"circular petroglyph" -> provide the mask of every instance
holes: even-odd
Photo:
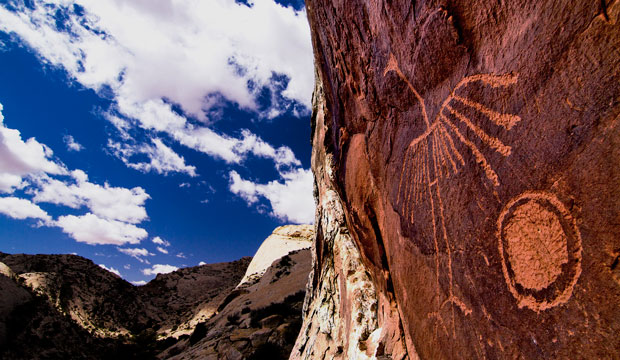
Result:
[[[505,279],[511,293],[518,301],[519,307],[527,307],[536,311],[544,310],[568,301],[581,272],[581,255],[582,251],[580,235],[574,219],[570,213],[556,197],[550,193],[530,191],[520,195],[506,204],[498,219],[498,244]]]

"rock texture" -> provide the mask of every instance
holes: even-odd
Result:
[[[291,358],[313,358],[567,358],[579,353],[583,358],[619,357],[620,249],[620,51],[619,0],[576,2],[550,1],[412,1],[307,0],[307,11],[311,26],[317,71],[313,118],[313,160],[318,206],[313,274],[306,303],[304,324]]]

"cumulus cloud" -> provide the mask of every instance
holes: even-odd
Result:
[[[141,281],[132,281],[131,283],[136,286],[142,286],[147,284],[147,282],[143,280],[139,280]]]
[[[43,61],[66,70],[71,78],[86,87],[111,94],[115,104],[106,116],[119,130],[124,139],[129,138],[129,130],[134,126],[153,133],[163,133],[183,145],[228,162],[238,163],[249,154],[273,159],[277,165],[296,162],[289,148],[270,148],[256,136],[249,136],[247,132],[238,138],[215,132],[209,126],[211,120],[207,116],[212,108],[221,105],[223,99],[237,103],[240,107],[271,118],[286,110],[299,110],[296,104],[302,104],[308,109],[314,80],[310,34],[305,12],[282,6],[271,0],[255,0],[248,6],[228,0],[147,1],[51,0],[33,0],[30,6],[15,4],[12,12],[0,5],[0,31],[14,34],[37,53]],[[143,171],[180,171],[192,175],[191,167],[162,143],[132,150],[148,155],[153,161],[144,163],[125,162],[130,166]],[[260,95],[264,98],[265,90],[271,95],[268,108],[263,110],[257,99]],[[189,123],[185,115],[198,119],[200,123]],[[172,104],[177,105],[182,111],[174,111]]]
[[[89,182],[86,174],[80,170],[76,170],[71,173],[74,183],[70,184],[44,175],[36,177],[35,180],[39,188],[34,191],[34,202],[44,202],[62,205],[77,209],[83,206],[87,207],[93,214],[100,218],[136,224],[148,218],[144,205],[145,201],[150,198],[143,188],[137,187],[130,189],[119,187],[113,187],[105,182],[103,186]]]
[[[196,171],[196,167],[185,164],[185,159],[163,143],[160,139],[154,138],[152,141],[154,145],[150,145],[144,144],[131,146],[126,143],[117,142],[110,140],[107,145],[112,151],[114,155],[123,161],[127,166],[142,172],[147,172],[154,171],[160,174],[166,175],[172,172],[184,173],[192,177],[197,176]],[[150,162],[132,162],[131,158],[137,155],[145,155],[149,158]]]
[[[155,248],[160,252],[164,254],[168,254],[168,250],[165,249],[165,248],[158,246]]]
[[[170,246],[171,245],[169,241],[164,240],[158,236],[157,236],[152,239],[152,243],[166,247]]]
[[[76,241],[85,243],[91,245],[113,245],[138,244],[143,239],[147,237],[148,233],[143,229],[131,224],[111,219],[101,218],[91,213],[80,216],[68,215],[59,217],[55,224],[60,227],[62,231],[74,238]]]
[[[57,226],[78,241],[90,244],[111,244],[118,245],[138,243],[148,235],[146,231],[134,225],[140,223],[148,218],[144,204],[150,197],[140,186],[130,189],[111,186],[105,182],[103,186],[88,181],[88,175],[82,170],[68,171],[60,161],[52,159],[53,153],[45,144],[40,143],[33,138],[23,141],[18,130],[6,128],[2,114],[2,106],[0,103],[0,193],[14,193],[16,189],[25,189],[24,193],[33,197],[32,201],[12,196],[0,198],[0,213],[18,219],[32,218],[42,220],[41,224],[49,226]],[[76,209],[86,207],[90,212],[79,216],[72,215],[60,216],[55,222],[49,214],[35,204],[42,202],[66,206]]]
[[[15,197],[0,197],[0,213],[4,214],[15,219],[25,219],[30,218],[43,220],[44,223],[51,223],[51,218],[48,213],[41,209],[40,207],[28,200]]]
[[[149,263],[148,261],[144,259],[144,257],[156,255],[152,253],[150,253],[147,249],[141,248],[118,248],[118,251],[122,253],[132,257],[143,263]]]
[[[151,275],[161,274],[165,274],[178,270],[178,267],[172,265],[164,264],[156,264],[149,268],[143,269],[142,272],[143,274],[148,276]]]
[[[7,128],[4,123],[4,118],[2,114],[3,107],[0,103],[0,193],[11,193],[16,189],[22,188],[27,185],[24,180],[25,175],[36,173],[65,174],[66,170],[63,165],[59,164],[52,159],[53,153],[50,148],[32,138],[27,139],[26,141],[22,140],[20,132],[18,130]]]
[[[70,135],[67,135],[63,137],[63,141],[64,141],[69,151],[73,151],[78,152],[84,149],[84,146],[75,141],[74,137]]]
[[[112,105],[100,113],[115,126],[122,141],[110,139],[108,149],[129,167],[140,171],[166,174],[174,172],[196,177],[197,169],[172,149],[174,145],[181,145],[230,164],[240,164],[250,156],[267,159],[273,162],[281,178],[265,184],[252,182],[230,173],[231,181],[230,190],[252,204],[260,204],[259,197],[269,201],[272,215],[286,221],[311,222],[313,217],[312,187],[308,170],[300,169],[301,164],[289,146],[273,146],[248,129],[238,129],[229,134],[214,130],[212,123],[219,119],[208,117],[230,101],[262,118],[276,116],[284,111],[307,112],[314,80],[310,34],[305,12],[282,6],[271,0],[254,0],[249,6],[228,0],[147,1],[51,0],[33,0],[26,5],[19,1],[8,7],[0,5],[0,31],[12,34],[37,54],[44,63],[64,69],[72,80],[111,99]],[[117,210],[106,212],[112,207],[104,204],[100,207],[83,194],[86,189],[102,194],[113,188],[106,185],[61,184],[50,181],[36,196],[35,202],[47,201],[77,208],[85,206],[99,218],[136,224],[147,218],[141,203],[120,202]],[[14,189],[23,186],[22,173],[0,173],[0,188]],[[135,193],[127,199],[140,199],[145,194]],[[119,211],[124,205],[130,212]],[[69,196],[61,201],[60,193]],[[135,139],[148,139],[145,144]]]
[[[200,266],[208,264],[202,261],[201,262],[200,261],[198,265]]]
[[[121,273],[116,269],[112,267],[108,268],[107,266],[103,264],[99,264],[100,267],[118,276],[118,277],[122,277]]]
[[[295,223],[313,223],[314,217],[315,205],[312,193],[313,189],[313,176],[311,170],[299,169],[281,173],[282,181],[275,180],[264,184],[255,183],[249,180],[242,179],[240,175],[235,171],[229,172],[229,190],[242,198],[250,205],[257,203],[260,198],[264,198],[270,203],[271,209],[271,215],[283,221],[287,221]]]

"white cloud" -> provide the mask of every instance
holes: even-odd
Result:
[[[160,252],[164,254],[168,254],[168,250],[166,250],[166,249],[159,246],[155,248]]]
[[[148,236],[146,230],[124,222],[110,219],[101,218],[91,213],[80,216],[68,215],[59,217],[55,224],[61,228],[63,232],[67,233],[77,241],[86,243],[92,245],[113,245],[136,244]]]
[[[242,179],[240,175],[235,171],[230,171],[229,176],[230,181],[229,190],[242,198],[250,205],[257,203],[261,197],[267,199],[271,206],[271,215],[283,221],[289,221],[295,223],[314,223],[314,217],[315,205],[313,197],[313,176],[311,170],[298,169],[287,172],[280,173],[283,182],[277,181],[272,181],[266,184],[260,184],[247,180]]]
[[[52,150],[45,145],[37,141],[33,138],[23,141],[18,130],[7,128],[4,123],[4,118],[2,114],[3,107],[0,103],[0,193],[12,193],[15,189],[22,188],[27,184],[23,181],[23,177],[29,174],[36,173],[65,174],[66,170],[63,166],[51,160],[53,154]]]
[[[272,117],[289,107],[292,99],[309,108],[313,81],[313,60],[308,22],[304,11],[298,12],[269,0],[256,0],[251,7],[228,0],[147,1],[53,0],[35,0],[32,7],[17,5],[18,10],[13,13],[0,5],[0,31],[15,34],[47,63],[65,69],[71,78],[83,85],[98,91],[104,88],[112,94],[115,104],[107,117],[118,129],[125,140],[129,138],[129,130],[133,125],[154,133],[164,133],[179,143],[230,163],[238,163],[250,154],[275,160],[277,166],[297,163],[290,149],[283,147],[275,149],[247,131],[238,139],[209,129],[210,120],[207,115],[213,107],[221,104],[221,97],[239,104],[242,108],[261,112],[263,116]],[[126,163],[143,171],[179,171],[191,174],[192,167],[185,164],[182,158],[156,143],[154,147],[139,149],[153,159],[150,163]],[[259,110],[256,97],[266,87],[272,92],[270,108]],[[185,117],[174,111],[170,104],[176,104],[186,113],[200,120],[203,124],[190,124]],[[284,75],[290,80],[284,89],[281,81],[274,81],[274,74]],[[64,31],[59,31],[57,25],[58,12],[64,15]],[[80,4],[86,15],[81,15],[72,4]]]
[[[202,261],[201,262],[200,261],[198,265],[200,266],[208,264]]]
[[[136,286],[142,286],[147,284],[147,282],[143,280],[139,280],[141,281],[132,281],[131,283]]]
[[[105,266],[107,265],[101,264],[99,264],[100,267],[118,276],[118,277],[122,277],[121,273],[116,269],[112,267],[109,268]]]
[[[122,267],[125,267],[123,268],[127,270],[131,269],[131,265],[129,264],[127,264]]]
[[[176,257],[185,259],[188,257],[182,252],[177,254],[176,253]]]
[[[0,197],[0,213],[4,214],[15,219],[23,219],[30,218],[43,220],[45,224],[51,222],[51,217],[43,210],[40,207],[28,200],[14,197]]]
[[[160,174],[166,175],[172,172],[184,173],[193,177],[197,176],[195,167],[186,165],[183,157],[179,155],[166,145],[159,139],[156,138],[151,140],[155,146],[145,144],[132,146],[125,143],[117,142],[110,140],[108,146],[116,156],[122,160],[127,166],[142,172],[147,172],[154,171]],[[130,158],[137,155],[146,155],[150,160],[150,162],[132,162]]]
[[[141,248],[117,248],[119,252],[123,253],[136,259],[143,263],[150,263],[146,260],[142,258],[149,256],[153,256],[154,254],[149,252],[147,249]]]
[[[73,151],[78,152],[84,149],[84,146],[75,141],[74,137],[70,135],[67,135],[63,137],[63,141],[64,141],[69,151]]]
[[[162,264],[155,264],[151,268],[143,269],[142,272],[143,274],[148,276],[151,275],[161,274],[165,274],[178,270],[178,267],[172,265]]]
[[[36,202],[44,202],[68,206],[75,209],[85,206],[89,208],[91,212],[101,218],[108,220],[115,220],[135,224],[144,220],[148,217],[144,206],[145,201],[150,198],[143,188],[137,187],[130,189],[119,187],[112,187],[105,182],[103,186],[89,182],[86,174],[80,170],[75,170],[71,174],[76,183],[72,184],[54,179],[46,175],[39,176],[34,179],[40,188],[33,191],[35,195],[33,199]]]
[[[162,239],[158,236],[157,236],[153,238],[152,241],[154,244],[161,245],[165,247],[167,247],[171,245],[170,242],[167,241]]]

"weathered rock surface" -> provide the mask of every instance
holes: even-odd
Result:
[[[312,31],[317,77],[313,118],[313,162],[318,200],[314,269],[305,311],[305,321],[291,358],[359,358],[363,356],[399,358],[567,358],[578,354],[583,358],[619,357],[620,251],[620,54],[620,1],[565,2],[561,1],[409,1],[307,0],[307,9]]]

